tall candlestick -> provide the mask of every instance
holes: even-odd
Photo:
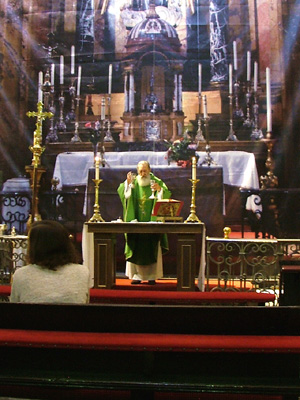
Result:
[[[247,51],[247,81],[250,82],[251,78],[251,52],[249,51]]]
[[[229,64],[229,94],[230,94],[234,93],[232,91],[232,64]]]
[[[200,62],[198,65],[198,91],[199,95],[201,95],[202,87],[202,65]]]
[[[204,95],[202,96],[203,104],[203,116],[204,118],[208,118],[207,107],[207,99],[206,95]]]
[[[53,62],[51,65],[51,85],[54,86],[55,80],[55,65]]]
[[[38,102],[42,102],[43,100],[43,93],[42,89],[43,83],[43,73],[41,70],[38,75]]]
[[[71,47],[71,75],[74,75],[75,73],[75,47],[73,44]]]
[[[81,78],[81,68],[83,67],[79,66],[78,69],[78,74],[77,89],[77,96],[80,96],[80,92]]]
[[[110,64],[109,67],[109,73],[108,88],[108,92],[109,96],[111,94],[112,82],[112,64]]]
[[[106,107],[105,99],[106,98],[102,97],[101,104],[101,120],[105,120],[105,105]]]
[[[233,65],[235,72],[237,69],[237,46],[236,41],[233,41],[233,61],[234,61]]]
[[[100,172],[99,167],[100,163],[100,159],[97,155],[95,158],[95,179],[97,179],[98,180],[100,176]]]
[[[254,65],[254,90],[255,94],[257,92],[258,82],[258,64],[255,60]]]
[[[270,73],[270,69],[268,66],[266,69],[266,96],[267,114],[267,132],[272,132],[272,119],[271,100],[271,88]]]
[[[192,157],[192,180],[196,180],[196,157]]]
[[[60,57],[60,84],[63,85],[64,81],[64,57],[62,54]]]

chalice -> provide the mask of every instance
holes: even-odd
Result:
[[[155,191],[154,184],[155,184],[155,180],[150,180],[150,184],[152,193],[150,197],[149,195],[149,199],[155,199],[155,194],[154,196]]]

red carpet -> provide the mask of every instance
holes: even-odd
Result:
[[[117,280],[116,278],[116,283],[113,289],[138,290],[153,290],[176,291],[177,283],[177,279],[162,279],[156,280],[156,284],[154,285],[149,285],[146,281],[141,283],[141,284],[136,285],[132,285],[130,279],[124,278],[118,278]],[[199,290],[198,289],[195,283],[195,290]]]

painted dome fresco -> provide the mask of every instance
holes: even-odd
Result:
[[[157,45],[158,47],[163,48],[177,52],[179,52],[181,46],[176,29],[167,22],[159,17],[155,10],[155,5],[151,5],[145,19],[135,25],[132,29],[128,37],[126,47],[128,52],[134,52],[143,50],[145,47]]]

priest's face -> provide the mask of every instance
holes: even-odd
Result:
[[[150,185],[150,169],[147,163],[140,163],[138,166],[137,170],[138,174],[138,182],[140,186],[145,186]]]
[[[139,164],[138,167],[137,171],[139,176],[143,178],[148,177],[150,173],[150,169],[147,164],[141,163],[143,164]]]

